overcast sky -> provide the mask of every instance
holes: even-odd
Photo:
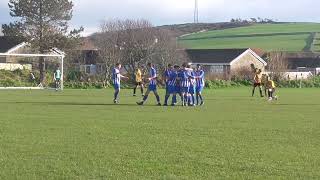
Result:
[[[74,10],[74,15],[71,24],[72,27],[84,26],[85,30],[85,35],[98,31],[99,24],[103,19],[118,18],[142,18],[150,20],[155,25],[174,24],[192,22],[193,20],[193,16],[194,0],[73,0],[75,5]],[[279,21],[320,22],[320,13],[319,9],[320,5],[320,0],[199,0],[199,13],[201,22],[217,22],[228,21],[232,18],[242,18],[259,17],[275,19]],[[8,0],[0,0],[0,24],[7,23],[12,20],[9,15],[9,10],[7,6]]]

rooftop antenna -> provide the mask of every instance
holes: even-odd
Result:
[[[194,23],[199,23],[199,13],[198,0],[195,0],[194,16]]]

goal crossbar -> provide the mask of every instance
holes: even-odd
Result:
[[[61,67],[61,90],[65,89],[64,88],[63,84],[64,80],[64,60],[65,54],[26,54],[8,53],[0,53],[0,56],[9,56],[26,57],[57,57],[60,59]],[[0,87],[0,90],[33,90],[50,89],[54,89],[52,88],[44,88],[41,84],[37,87]]]

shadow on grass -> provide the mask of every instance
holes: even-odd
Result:
[[[271,105],[280,106],[320,106],[320,104],[310,103],[308,104],[273,104]]]
[[[78,102],[80,103],[72,102],[2,102],[1,105],[2,103],[9,104],[21,104],[38,105],[44,105],[61,106],[139,106],[136,104],[130,104],[126,103],[122,104],[104,103],[84,103]],[[153,106],[151,105],[143,105],[146,106]]]

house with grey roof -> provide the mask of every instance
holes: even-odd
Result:
[[[21,53],[22,49],[23,50],[25,46],[26,48],[27,43],[20,41],[15,38],[7,36],[0,36],[0,53]],[[0,63],[6,63],[11,61],[14,57],[4,56],[0,56]]]
[[[266,61],[259,56],[254,50],[249,48],[247,49],[187,49],[186,52],[189,60],[189,64],[194,65],[198,64],[202,65],[207,74],[219,75],[226,79],[230,78],[232,74],[243,69],[250,69],[250,65],[253,64],[258,68],[264,70],[267,65]]]

